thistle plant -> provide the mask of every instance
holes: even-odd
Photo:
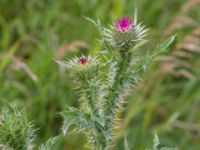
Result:
[[[16,107],[6,106],[2,111],[0,117],[0,145],[1,145],[3,150],[32,150],[34,147],[35,134],[35,130],[33,127],[33,126],[32,122],[29,121],[25,112],[26,111],[19,111]]]
[[[29,121],[26,113],[25,110],[20,110],[15,106],[9,106],[11,105],[5,103],[6,105],[3,109],[0,114],[0,150],[32,150],[36,149],[41,150],[54,150],[54,147],[55,143],[62,137],[59,135],[51,138],[44,143],[40,145],[36,144],[36,140],[37,136],[36,135],[34,126],[32,121]]]
[[[148,41],[144,39],[148,30],[141,23],[137,23],[137,16],[136,14],[133,20],[129,17],[123,17],[108,28],[102,26],[101,22],[98,20],[96,22],[88,18],[97,27],[102,38],[101,43],[105,48],[106,50],[102,51],[99,56],[87,56],[83,55],[68,61],[58,62],[65,67],[73,79],[75,88],[79,97],[80,108],[69,107],[68,110],[61,112],[61,114],[64,118],[63,133],[66,134],[70,126],[73,125],[73,132],[84,132],[88,138],[88,142],[87,146],[91,149],[96,150],[108,150],[113,146],[113,142],[115,135],[115,130],[120,124],[119,113],[123,111],[126,108],[127,98],[131,91],[137,84],[140,79],[140,75],[146,70],[149,64],[156,56],[166,52],[168,47],[174,39],[174,36],[169,38],[161,44],[158,44],[153,51],[148,50],[144,53],[139,52]]]

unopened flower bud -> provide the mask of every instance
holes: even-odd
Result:
[[[96,75],[97,71],[97,70],[99,63],[98,59],[95,58],[97,57],[85,56],[84,55],[82,56],[73,58],[73,59],[65,63],[66,68],[73,73],[74,76],[79,79],[90,78],[94,77]]]
[[[87,57],[83,56],[82,55],[79,59],[79,63],[80,65],[84,65],[88,62]]]

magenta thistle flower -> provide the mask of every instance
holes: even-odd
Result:
[[[87,57],[83,56],[81,56],[78,61],[80,65],[84,65],[88,62]]]
[[[127,17],[122,17],[124,18],[119,19],[115,25],[115,29],[120,32],[128,32],[134,27],[133,23],[131,19]]]
[[[129,17],[122,17],[112,25],[110,29],[105,28],[103,31],[104,40],[109,44],[113,46],[116,49],[123,53],[126,52],[134,46],[145,37],[147,29],[142,25],[142,23],[137,24],[137,18],[135,15],[134,21]]]

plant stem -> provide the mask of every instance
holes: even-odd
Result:
[[[106,116],[109,116],[109,119],[106,120],[106,131],[110,134],[111,134],[111,130],[113,125],[113,122],[117,107],[118,102],[116,101],[119,95],[119,91],[123,83],[126,78],[126,74],[127,70],[128,67],[130,62],[131,56],[129,53],[123,53],[123,54],[121,58],[118,63],[118,68],[114,82],[112,87],[110,88],[109,93],[109,94],[106,99],[107,103],[107,105],[105,113]]]
[[[108,105],[106,111],[106,115],[108,115],[113,112],[114,108],[115,110],[116,105],[115,101],[119,93],[119,90],[122,85],[125,78],[126,78],[125,76],[127,69],[128,66],[130,61],[130,55],[129,55],[125,53],[120,60],[118,64],[118,68],[115,79],[114,81],[115,81],[113,85],[110,89],[109,94],[107,98]]]

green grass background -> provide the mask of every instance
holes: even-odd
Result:
[[[63,110],[69,105],[78,106],[77,96],[74,92],[72,82],[55,61],[61,48],[66,50],[59,58],[68,59],[75,55],[86,54],[90,53],[95,54],[104,48],[97,42],[100,37],[95,27],[83,17],[86,16],[94,19],[100,18],[105,26],[111,23],[120,17],[126,15],[133,16],[135,7],[137,7],[139,21],[141,21],[150,29],[148,36],[150,40],[149,45],[146,49],[148,51],[156,42],[160,42],[167,36],[167,32],[170,26],[175,28],[168,35],[176,33],[177,39],[171,49],[169,56],[176,50],[179,44],[184,43],[184,38],[191,34],[200,40],[200,33],[196,35],[192,34],[193,30],[198,29],[200,20],[200,12],[198,0],[130,0],[20,0],[0,0],[0,101],[5,101],[16,104],[21,108],[26,108],[30,120],[34,121],[38,133],[37,143],[42,143],[50,137],[61,133],[62,119],[58,113]],[[186,51],[187,59],[180,57],[176,57],[172,64],[180,63],[175,70],[168,70],[163,66],[167,64],[162,58],[154,62],[147,71],[143,75],[139,85],[132,92],[128,100],[128,107],[122,115],[124,120],[120,129],[116,149],[123,150],[123,139],[126,134],[131,149],[142,150],[151,146],[154,133],[157,132],[163,146],[176,147],[182,150],[200,150],[200,144],[200,49],[199,40],[196,51],[192,51],[191,47],[179,49],[179,51]],[[86,143],[85,137],[81,134],[74,135],[70,134],[57,144],[55,149],[62,150],[86,150],[84,146]],[[186,16],[193,21],[190,22],[186,19],[178,20],[176,16]],[[172,23],[176,21],[182,25],[177,27]],[[189,8],[189,10],[183,11],[184,6]],[[182,70],[191,74],[182,73]],[[196,1],[197,5],[191,5]],[[168,71],[162,72],[162,68]]]

